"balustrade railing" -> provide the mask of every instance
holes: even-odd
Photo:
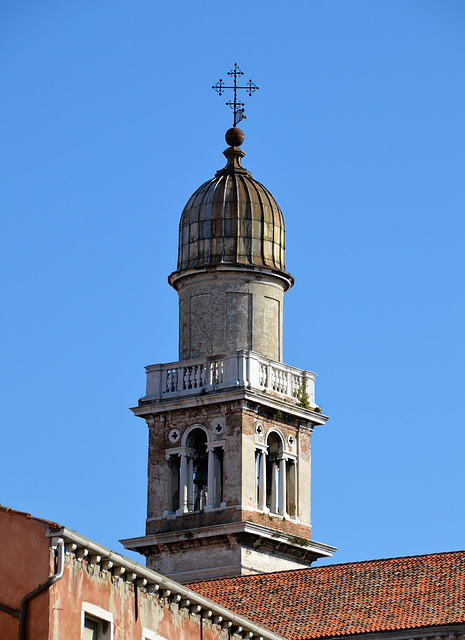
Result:
[[[223,361],[212,362],[189,365],[184,365],[180,362],[178,367],[168,365],[165,376],[162,371],[162,376],[164,381],[162,393],[172,393],[182,391],[199,389],[220,384],[223,382]]]
[[[147,366],[147,396],[143,399],[157,402],[170,399],[180,395],[193,395],[204,391],[231,388],[248,388],[270,393],[297,402],[301,401],[304,396],[310,407],[314,406],[314,386],[315,374],[306,370],[302,370],[264,358],[255,352],[239,351],[215,359],[207,358]]]

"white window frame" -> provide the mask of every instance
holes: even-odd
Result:
[[[143,629],[142,636],[142,640],[169,640],[166,638],[161,636],[157,633],[149,629],[144,627]]]
[[[81,640],[83,640],[84,634],[84,628],[86,613],[92,618],[109,623],[110,625],[110,640],[114,640],[114,615],[110,612],[95,604],[87,602],[82,602],[81,621]]]

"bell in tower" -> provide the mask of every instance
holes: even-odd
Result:
[[[148,567],[183,583],[208,579],[308,567],[316,558],[333,555],[335,548],[312,540],[310,509],[311,437],[314,428],[327,422],[314,401],[314,373],[283,364],[282,343],[283,297],[294,281],[285,268],[285,230],[283,214],[273,195],[242,166],[244,134],[236,125],[243,112],[236,90],[256,85],[237,86],[238,65],[230,73],[234,80],[234,127],[226,133],[226,166],[194,192],[181,214],[177,269],[167,279],[179,294],[179,361],[148,366],[146,394],[132,411],[147,422],[149,430],[148,474],[148,505],[145,536],[121,541],[126,548],[145,554]]]

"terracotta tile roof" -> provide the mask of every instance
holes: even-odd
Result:
[[[55,522],[41,518],[36,517],[31,515],[30,513],[24,512],[19,511],[1,504],[0,505],[0,511],[2,512],[9,513],[10,515],[34,520],[45,524],[49,526],[53,530],[61,528],[61,525]]]
[[[189,585],[190,588],[232,610],[292,640],[300,640],[423,627],[465,623],[465,551],[395,558],[317,567],[307,569],[201,582]]]

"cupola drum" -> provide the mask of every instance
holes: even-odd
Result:
[[[244,138],[243,132],[236,127],[226,132],[226,141],[230,145],[224,152],[228,162],[213,178],[200,186],[189,199],[182,213],[179,229],[178,269],[169,276],[169,282],[179,293],[179,360],[207,357],[240,350],[250,350],[276,361],[282,362],[282,324],[284,292],[293,285],[293,278],[285,269],[285,228],[283,214],[272,194],[243,167],[241,161],[245,154],[240,147]]]

